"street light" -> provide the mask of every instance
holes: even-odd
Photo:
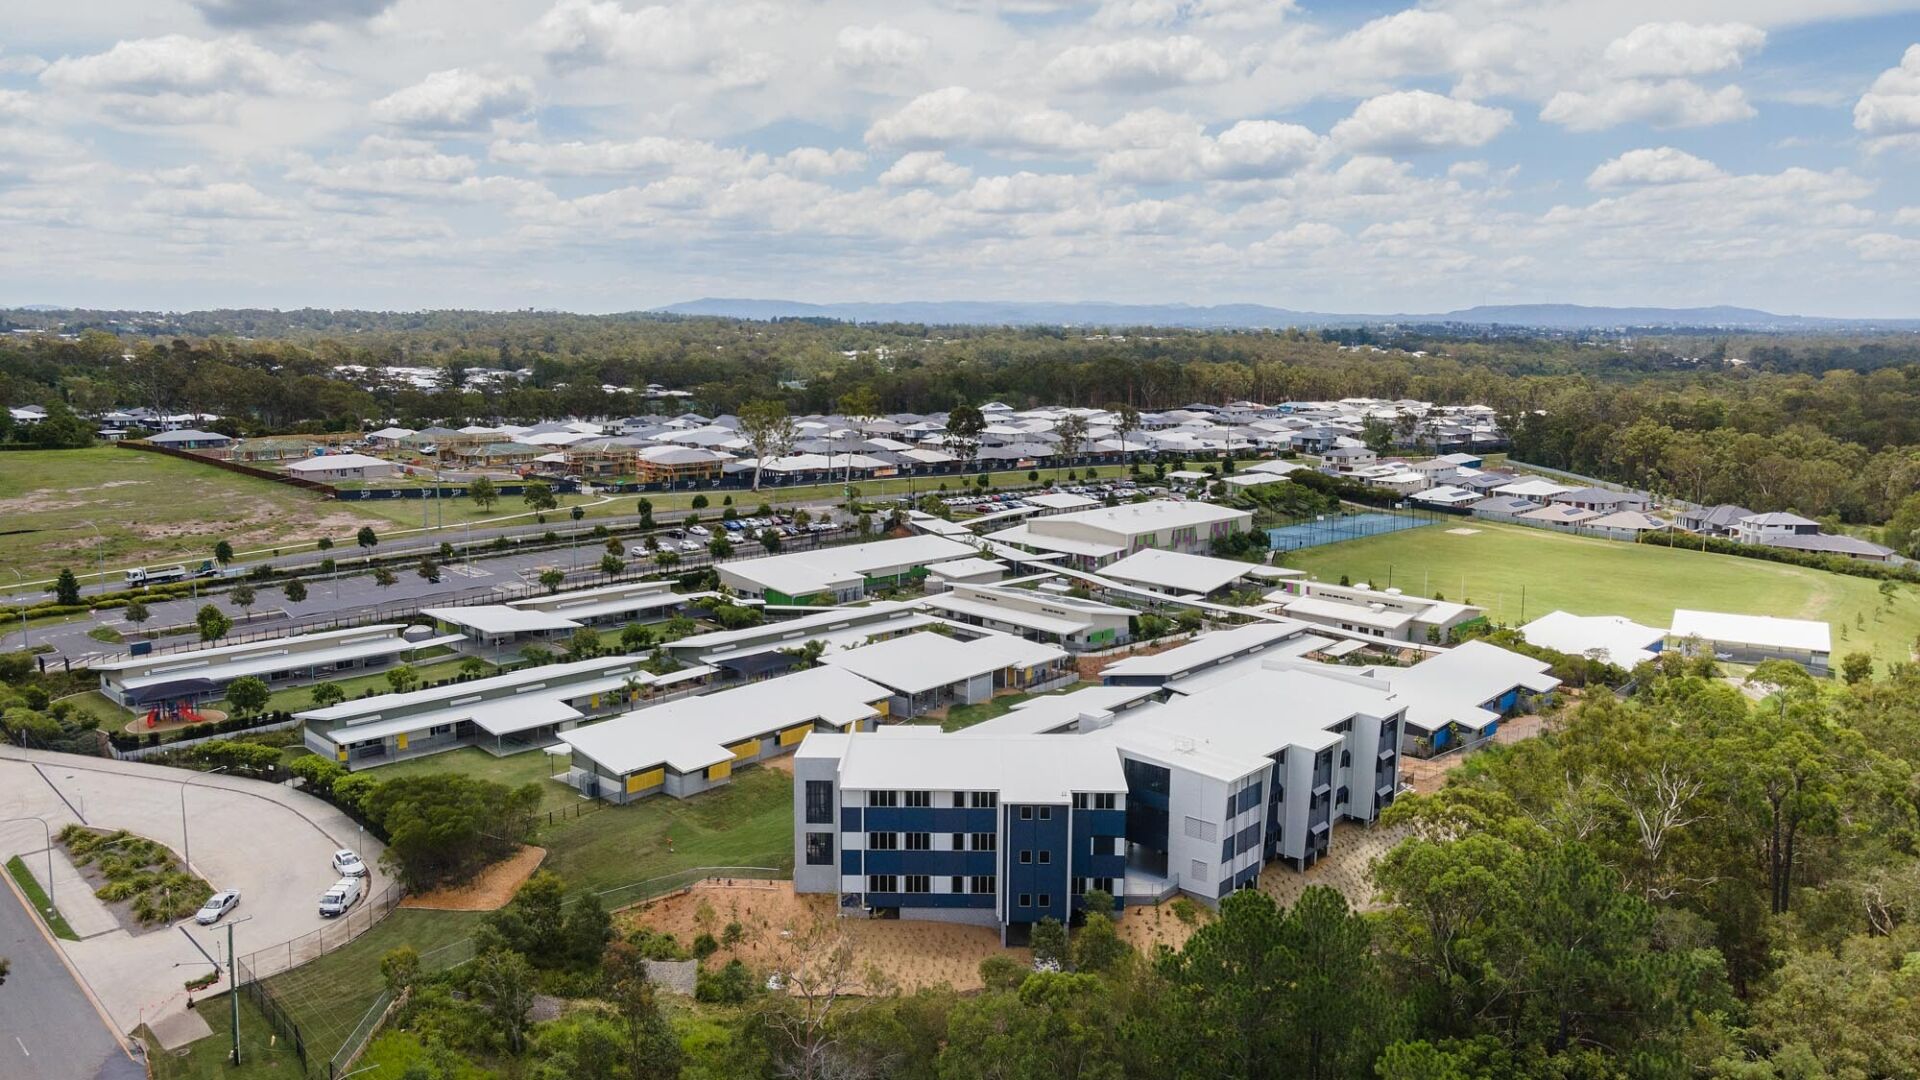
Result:
[[[232,1047],[231,1052],[232,1062],[236,1067],[241,1063],[239,1011],[238,1007],[239,985],[237,979],[236,958],[233,933],[234,926],[241,922],[250,921],[252,916],[248,915],[226,920],[225,925],[227,933],[227,961],[231,1010]]]
[[[17,822],[31,821],[41,824],[46,838],[46,847],[48,866],[46,886],[49,908],[55,908],[54,891],[54,866],[50,825],[44,819],[37,817],[23,816],[0,820],[0,824],[7,824]]]
[[[91,519],[82,519],[80,524],[85,524],[91,528],[99,542],[95,545],[96,561],[96,575],[104,589],[106,581],[104,573],[104,551],[105,539],[97,525]]]
[[[180,800],[183,838],[183,856],[188,872],[191,873],[190,842],[186,804],[186,791],[188,786],[192,784],[192,780],[181,780]],[[208,775],[225,772],[228,767],[222,766],[208,771]]]

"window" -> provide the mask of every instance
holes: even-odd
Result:
[[[1038,863],[1042,865],[1049,865],[1051,862],[1051,854],[1050,850],[1043,849],[1038,852]]]
[[[1117,808],[1117,795],[1113,793],[1102,793],[1094,795],[1094,808],[1098,810],[1113,810]]]
[[[1238,797],[1237,793],[1230,793],[1227,798],[1224,818],[1229,819],[1235,816],[1238,802]]]
[[[1113,894],[1114,886],[1115,879],[1111,877],[1096,877],[1092,879],[1093,888]]]
[[[807,832],[805,843],[805,860],[807,865],[831,865],[833,861],[834,845],[833,834],[828,832]]]
[[[912,808],[929,808],[932,804],[932,796],[930,791],[919,790],[919,791],[910,790],[905,793],[905,806]]]
[[[867,849],[875,851],[890,851],[898,849],[898,834],[893,832],[875,832],[867,834]]]
[[[905,848],[909,851],[931,851],[931,834],[923,832],[905,833],[906,844]]]
[[[1022,850],[1019,854],[1019,862],[1022,864],[1031,864],[1033,860],[1032,858],[1033,854],[1031,850]]]
[[[1039,820],[1051,820],[1051,806],[1041,806],[1039,809]]]
[[[997,792],[987,791],[976,791],[971,794],[971,803],[973,808],[980,809],[989,809],[997,807]]]
[[[1051,898],[1050,894],[1039,894],[1038,899],[1038,907],[1043,908],[1051,908]]]
[[[805,821],[810,824],[826,824],[833,822],[833,785],[831,781],[808,780],[806,784]]]
[[[1029,806],[1021,806],[1019,816],[1021,820],[1033,820],[1033,807]]]
[[[919,875],[912,874],[904,876],[904,892],[911,894],[926,894],[932,892],[930,877],[926,875]]]
[[[1346,805],[1350,800],[1350,791],[1348,787],[1342,786],[1337,790],[1335,801],[1337,805]]]
[[[997,884],[996,877],[991,875],[972,876],[970,883],[971,887],[971,892],[975,894],[993,894],[996,890]]]
[[[951,843],[950,850],[957,851],[965,851],[965,834],[959,833],[955,833],[951,835]]]
[[[898,804],[897,800],[898,792],[894,791],[868,791],[867,796],[867,806],[872,807],[896,807]]]
[[[964,892],[963,884],[964,880],[961,876],[955,875],[950,878],[949,894],[959,894]]]
[[[1071,887],[1074,894],[1084,894],[1087,890],[1087,879],[1083,877],[1073,877]]]
[[[1077,810],[1084,810],[1088,808],[1087,794],[1077,792],[1072,795],[1072,807]]]
[[[1340,759],[1340,766],[1344,768],[1351,766],[1351,750],[1343,750]]]
[[[453,729],[453,725],[449,724],[433,725],[429,732],[430,736],[440,736],[450,733]]]
[[[1018,901],[1018,907],[1027,908],[1032,906],[1031,901],[1032,897],[1031,894],[1019,894]]]
[[[971,837],[971,848],[975,851],[997,851],[997,833],[973,833]]]
[[[891,893],[897,891],[897,880],[895,875],[886,874],[884,875],[869,875],[868,880],[868,893]]]
[[[1208,880],[1208,868],[1206,863],[1200,860],[1191,860],[1188,876],[1194,880],[1203,882]]]
[[[952,793],[952,807],[957,808],[964,808],[966,804],[966,796],[964,792],[956,791]]]

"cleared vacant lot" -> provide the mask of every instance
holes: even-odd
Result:
[[[242,552],[328,535],[349,545],[360,525],[383,519],[297,489],[158,454],[104,447],[84,450],[14,452],[0,457],[0,565],[16,569],[28,580],[51,578],[63,567],[90,574],[101,554],[109,571],[132,564],[160,564],[210,558],[213,545],[224,538]]]
[[[1880,667],[1908,659],[1920,628],[1920,589],[1899,585],[1890,605],[1879,595],[1879,581],[1738,557],[1593,539],[1463,518],[1457,528],[1478,530],[1466,536],[1441,525],[1307,549],[1287,556],[1286,563],[1327,581],[1349,580],[1480,604],[1496,622],[1518,624],[1557,609],[1585,615],[1615,613],[1656,628],[1669,625],[1675,607],[1828,621],[1836,659],[1849,651],[1869,651]]]

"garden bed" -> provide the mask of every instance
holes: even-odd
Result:
[[[164,927],[194,914],[214,891],[205,881],[187,871],[172,851],[157,842],[123,830],[107,831],[71,824],[56,835],[74,865],[99,898],[129,932],[137,933]]]

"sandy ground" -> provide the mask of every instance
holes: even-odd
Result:
[[[547,849],[531,846],[522,846],[510,857],[490,867],[469,883],[408,896],[401,901],[400,907],[455,911],[493,911],[505,906],[522,883],[535,872],[544,858]]]

